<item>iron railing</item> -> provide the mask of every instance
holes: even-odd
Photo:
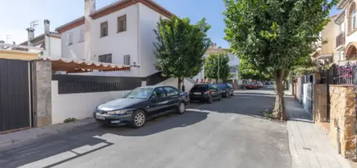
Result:
[[[354,64],[348,63],[345,65],[335,65],[335,64],[332,66],[327,70],[320,70],[320,72],[321,78],[319,83],[339,84],[352,85],[357,85],[357,64]]]
[[[167,79],[167,78],[162,76],[161,73],[157,73],[147,77],[118,77],[96,76],[91,76],[69,75],[53,75],[53,80],[58,80],[58,88],[59,94],[80,93],[99,92],[114,91],[131,90],[141,86],[143,81],[146,81],[146,85],[155,85]]]

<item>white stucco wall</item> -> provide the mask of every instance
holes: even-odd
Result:
[[[139,49],[140,59],[139,63],[141,66],[140,70],[142,75],[147,76],[157,72],[157,70],[155,66],[156,62],[156,57],[154,53],[155,49],[154,44],[155,41],[156,43],[156,35],[154,32],[157,26],[157,24],[160,20],[160,18],[164,19],[168,18],[164,16],[153,10],[145,5],[139,3],[139,26],[138,24],[139,30]]]
[[[124,65],[124,56],[129,54],[131,63],[133,65],[135,61],[137,65],[139,61],[138,46],[138,4],[136,4],[120,10],[110,14],[96,19],[92,23],[92,34],[91,32],[92,43],[91,52],[94,57],[95,61],[98,61],[98,56],[106,54],[112,54],[112,60],[114,64]],[[107,72],[103,75],[116,76],[142,76],[139,72],[139,68],[133,68],[129,71],[123,72]],[[124,32],[117,33],[117,18],[126,14],[127,24],[127,30]],[[100,37],[100,24],[107,21],[109,27],[108,32],[108,36],[104,37]]]
[[[177,78],[170,78],[156,85],[172,86],[176,88],[177,88],[178,82]],[[188,92],[192,89],[195,83],[193,83],[195,82],[188,79],[185,79],[184,82],[185,87],[185,91]]]
[[[140,65],[140,67],[133,67],[130,71],[120,72],[109,72],[91,73],[91,75],[112,76],[125,76],[146,77],[157,72],[155,65],[156,59],[154,53],[154,41],[156,41],[154,30],[160,18],[167,18],[143,4],[138,3],[110,14],[91,21],[91,53],[93,56],[93,61],[98,61],[98,55],[112,54],[112,60],[114,64],[124,64],[124,55],[130,55],[131,63],[132,64]],[[84,58],[84,42],[79,43],[78,41],[80,37],[80,31],[84,29],[84,24],[63,33],[62,36],[62,48],[64,57],[79,58]],[[127,31],[118,33],[117,30],[117,18],[126,14],[127,20]],[[108,36],[104,37],[100,37],[100,24],[106,21],[108,22]],[[73,45],[68,46],[68,34],[73,33]]]
[[[61,57],[62,55],[62,42],[61,38],[57,38],[53,37],[45,36],[45,45],[44,56],[53,58],[57,59]]]
[[[52,93],[52,124],[63,123],[65,119],[71,118],[82,119],[92,117],[94,111],[97,106],[108,101],[119,98],[123,97],[129,91],[123,91],[101,92],[88,93],[70,94],[58,94],[58,81],[51,81]]]
[[[76,27],[61,34],[62,44],[62,57],[67,58],[79,59],[81,60],[85,59],[84,54],[84,42],[82,41],[80,41],[80,31],[84,29],[84,25],[83,25]],[[69,34],[72,34],[73,40],[73,44],[69,46],[68,43],[69,39],[68,38]]]

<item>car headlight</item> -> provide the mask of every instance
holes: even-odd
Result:
[[[113,115],[119,115],[124,114],[128,112],[128,110],[119,110],[115,111],[109,112],[106,114]]]

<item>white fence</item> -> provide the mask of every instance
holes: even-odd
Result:
[[[71,118],[82,119],[92,117],[93,113],[98,105],[114,99],[120,98],[124,96],[129,91],[120,91],[102,92],[86,93],[64,94],[58,94],[58,81],[51,81],[52,93],[52,124],[63,123],[65,119]]]
[[[303,106],[305,111],[311,113],[312,113],[312,98],[313,94],[312,85],[311,83],[307,83],[303,84]]]

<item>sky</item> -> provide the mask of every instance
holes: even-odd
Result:
[[[56,28],[77,18],[83,16],[84,10],[83,3],[84,5],[84,0],[4,0],[0,6],[0,40],[4,40],[8,43],[12,43],[13,40],[17,43],[21,43],[27,39],[27,33],[25,29],[29,26],[32,21],[37,21],[39,25],[36,28],[36,35],[43,33],[43,19],[49,19],[51,23],[51,28],[52,32]],[[228,48],[229,46],[228,42],[224,40],[224,15],[223,17],[224,5],[223,0],[154,0],[159,4],[179,17],[186,17],[190,18],[192,23],[197,23],[201,18],[206,18],[209,25],[211,25],[211,29],[209,30],[208,35],[214,43],[221,47]],[[97,9],[105,6],[117,1],[118,0],[97,0]],[[333,9],[332,14],[338,13]]]

